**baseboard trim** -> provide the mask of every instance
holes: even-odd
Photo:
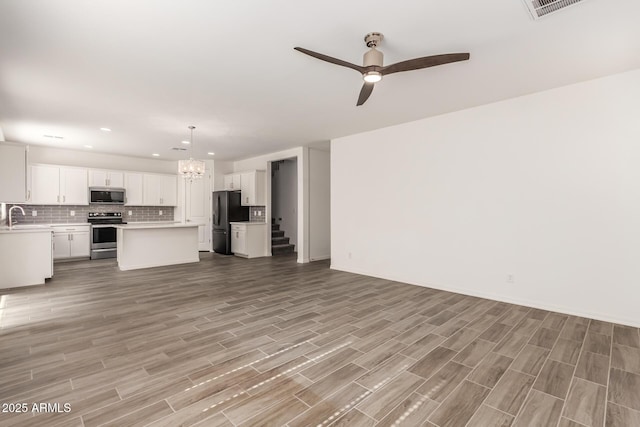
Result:
[[[332,258],[331,257],[331,255],[329,254],[326,255],[310,257],[310,260],[311,262],[316,261],[324,260]]]
[[[617,317],[602,313],[594,313],[556,305],[544,303],[539,301],[514,298],[503,295],[482,292],[461,288],[439,285],[421,283],[406,279],[399,276],[391,275],[377,275],[369,272],[335,264],[331,264],[330,269],[361,275],[394,281],[412,285],[441,290],[471,296],[534,308],[561,313],[569,315],[582,317],[640,328],[640,321]]]

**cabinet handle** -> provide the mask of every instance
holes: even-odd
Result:
[[[60,201],[60,197],[58,194],[57,199],[58,204]]]
[[[63,195],[63,203],[66,202],[66,195]]]
[[[31,199],[31,190],[28,190],[27,193],[27,200],[30,201]]]
[[[236,231],[236,238],[239,238],[239,233],[240,232]]]

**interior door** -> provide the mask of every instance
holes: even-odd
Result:
[[[200,251],[211,251],[211,229],[210,210],[211,202],[210,181],[209,174],[206,176],[201,179],[194,179],[193,181],[185,180],[185,187],[186,205],[185,214],[186,222],[198,225],[199,247]]]

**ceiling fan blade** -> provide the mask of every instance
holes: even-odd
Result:
[[[338,65],[353,69],[361,73],[365,73],[365,67],[354,64],[335,58],[322,54],[306,49],[299,47],[294,47],[295,50],[324,61]]]
[[[455,53],[451,54],[445,54],[422,57],[400,62],[383,67],[380,71],[382,75],[386,75],[394,73],[420,69],[441,65],[454,62],[464,61],[469,59],[470,55],[469,53]]]
[[[365,82],[362,88],[357,102],[357,106],[360,106],[365,103],[367,99],[368,99],[372,92],[374,87],[374,83],[371,83]]]

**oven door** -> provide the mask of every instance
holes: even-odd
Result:
[[[92,236],[91,247],[93,249],[100,249],[115,248],[117,247],[116,238],[116,229],[113,225],[103,224],[96,225],[95,224],[91,226],[91,232]]]

